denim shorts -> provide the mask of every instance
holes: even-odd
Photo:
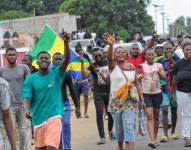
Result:
[[[114,122],[116,137],[118,142],[124,141],[127,142],[135,142],[135,135],[136,137],[135,128],[136,116],[136,112],[129,110],[125,110],[122,112],[111,112]]]
[[[77,96],[81,95],[79,94],[84,94],[82,95],[87,96],[89,91],[89,82],[87,81],[88,82],[76,83],[75,82],[74,87],[76,91]]]

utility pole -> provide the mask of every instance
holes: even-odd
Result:
[[[155,26],[156,32],[158,32],[157,23],[157,9],[159,6],[160,5],[152,4],[155,8]]]
[[[164,12],[160,13],[162,14],[162,18],[163,30],[163,36],[165,32],[164,29],[165,31],[165,21],[164,23],[165,15],[164,17],[165,13]]]

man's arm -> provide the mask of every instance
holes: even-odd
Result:
[[[13,133],[14,133],[13,125],[10,114],[9,110],[11,98],[11,93],[8,83],[4,82],[6,83],[4,85],[0,87],[0,106],[2,111],[3,121],[4,126],[10,143],[11,145],[11,150],[16,150],[15,140],[14,137]]]
[[[69,74],[68,76],[67,74],[66,79],[67,77],[66,81],[67,79],[66,83],[68,86],[70,93],[71,96],[74,103],[76,110],[78,107],[78,100],[77,95],[72,82],[72,79]]]
[[[25,111],[25,115],[27,119],[31,119],[32,117],[32,115],[29,109],[30,107],[30,100],[26,98],[24,101],[26,101],[24,103]]]
[[[91,72],[87,69],[85,68],[84,63],[83,57],[79,57],[79,59],[81,63],[81,72],[84,79],[85,79],[90,76]]]
[[[14,131],[12,122],[10,114],[9,109],[5,109],[7,110],[2,110],[3,119],[3,123],[8,137],[11,147],[11,150],[16,150],[16,146],[14,136]]]
[[[63,31],[62,34],[62,38],[64,41],[64,50],[65,48],[64,53],[64,60],[62,62],[60,66],[60,69],[64,72],[67,68],[70,58],[70,52],[69,45],[69,41],[70,37],[69,39],[69,34],[67,34],[67,33]]]

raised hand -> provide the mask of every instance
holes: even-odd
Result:
[[[62,34],[61,32],[62,38],[65,42],[69,42],[70,38],[70,37],[69,33],[65,32],[63,27],[62,30]]]
[[[103,37],[106,42],[110,45],[113,45],[115,41],[115,36],[113,35],[114,36],[110,35],[107,31],[106,33],[104,33]]]

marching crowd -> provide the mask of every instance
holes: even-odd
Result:
[[[17,128],[19,135],[19,150],[26,150],[26,130],[25,123],[27,118],[31,122],[32,144],[34,144],[36,150],[71,150],[71,130],[70,126],[71,108],[71,104],[67,89],[68,89],[74,104],[76,117],[79,118],[83,117],[88,119],[90,117],[88,113],[89,95],[89,87],[92,90],[96,113],[96,120],[99,136],[98,145],[105,144],[104,115],[106,115],[108,120],[108,131],[110,140],[117,140],[117,150],[134,150],[134,146],[136,141],[136,121],[138,113],[138,128],[140,135],[145,136],[148,130],[149,139],[148,146],[154,149],[159,146],[157,136],[159,127],[161,124],[165,135],[158,140],[161,142],[169,142],[169,140],[177,140],[180,138],[176,133],[176,127],[178,115],[178,110],[181,123],[181,132],[184,142],[184,147],[191,147],[191,107],[190,103],[191,97],[191,37],[181,35],[177,36],[177,44],[175,44],[168,38],[163,38],[159,39],[156,33],[153,33],[152,38],[145,42],[138,40],[143,45],[144,49],[140,49],[139,45],[135,42],[131,45],[129,50],[121,46],[115,47],[116,37],[108,32],[103,35],[103,42],[108,45],[108,49],[103,52],[101,48],[88,46],[85,53],[80,44],[76,45],[75,50],[79,57],[76,63],[80,63],[80,70],[77,76],[70,73],[67,69],[70,60],[69,35],[64,32],[61,35],[64,42],[64,56],[60,53],[55,53],[52,58],[48,52],[42,51],[38,53],[37,58],[38,70],[32,65],[33,59],[28,53],[23,57],[22,64],[17,63],[17,52],[15,48],[7,48],[5,54],[8,64],[0,69],[0,103],[1,113],[0,123],[4,125],[12,150],[16,150],[15,129]],[[84,113],[82,114],[80,107],[80,96],[83,95],[84,101]],[[0,150],[2,149],[3,140],[0,132]],[[172,130],[168,134],[168,129]]]

